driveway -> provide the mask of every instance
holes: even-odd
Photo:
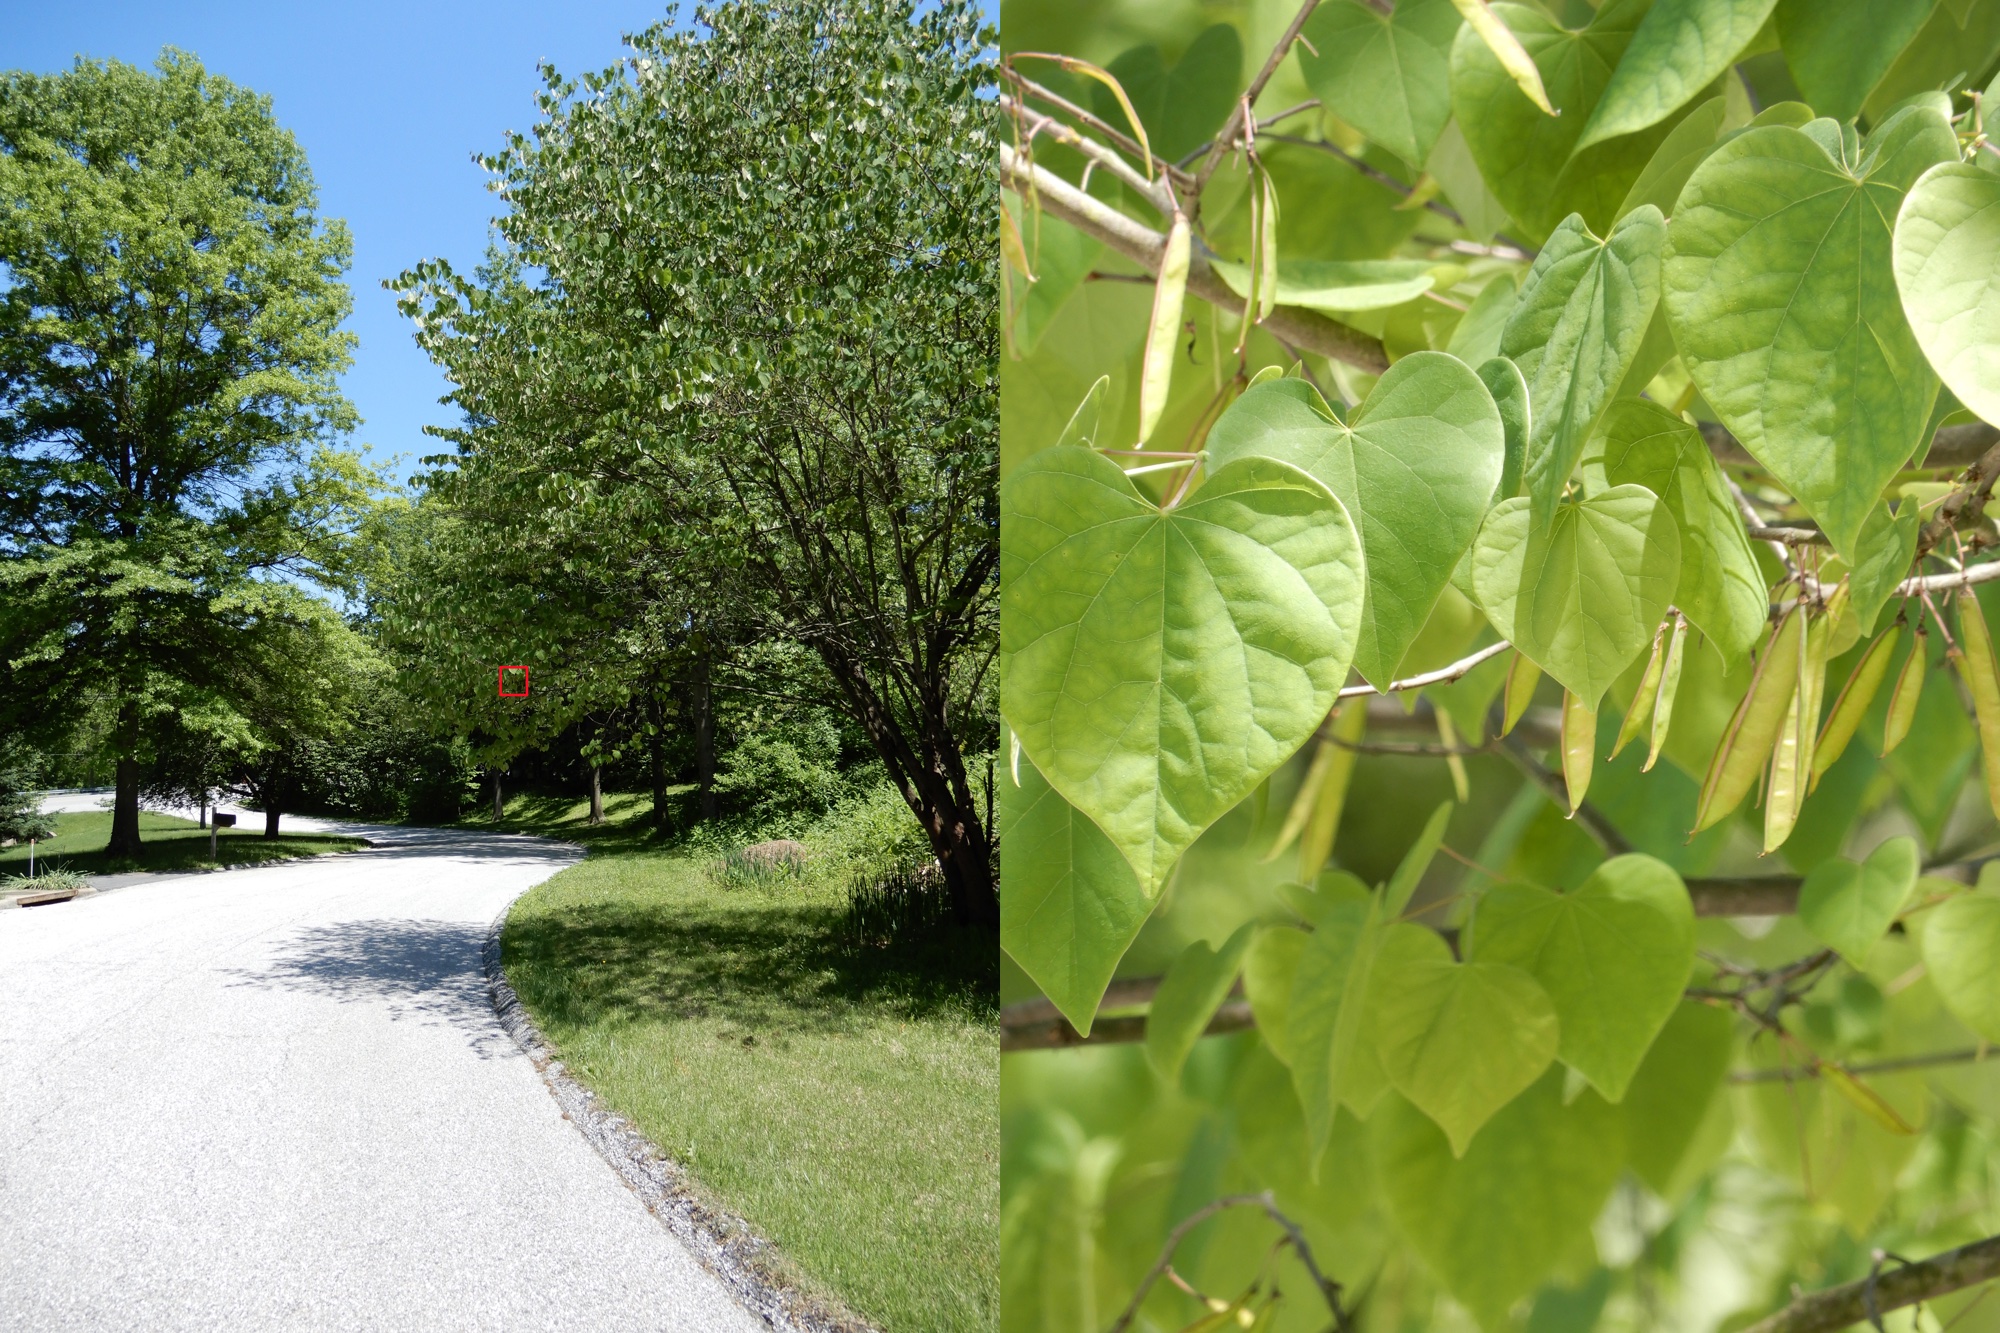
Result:
[[[532,1065],[497,1024],[487,996],[480,955],[490,923],[512,898],[577,859],[577,849],[530,837],[286,819],[286,829],[360,832],[379,843],[372,851],[314,861],[149,882],[66,903],[0,913],[0,1329],[676,1330],[741,1333],[765,1329],[658,1223],[564,1118]]]

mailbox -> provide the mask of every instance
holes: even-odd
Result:
[[[227,814],[218,812],[213,814],[212,819],[213,825],[218,828],[229,827],[235,827],[238,818],[233,814]]]

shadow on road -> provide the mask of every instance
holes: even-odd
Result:
[[[481,958],[487,928],[477,924],[415,919],[368,919],[304,928],[262,970],[236,969],[234,985],[286,989],[322,995],[342,1002],[385,1002],[393,1020],[447,1026],[461,1031],[475,1052],[486,1059],[518,1050],[498,1025],[489,1000]]]

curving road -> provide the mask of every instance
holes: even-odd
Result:
[[[152,881],[53,906],[0,911],[0,1329],[657,1330],[744,1333],[765,1329],[649,1213],[571,1126],[490,1009],[480,955],[489,924],[512,898],[575,860],[577,850],[540,839],[470,832],[324,824],[287,818],[287,828],[361,832],[381,844],[371,851],[314,862]]]

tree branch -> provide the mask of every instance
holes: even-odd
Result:
[[[1889,1272],[1880,1272],[1881,1257],[1876,1260],[1878,1270],[1865,1279],[1798,1297],[1785,1308],[1746,1329],[1741,1333],[1828,1333],[1860,1323],[1878,1321],[1881,1314],[1972,1286],[2000,1275],[2000,1236],[1995,1236]]]
[[[1157,275],[1166,239],[1164,235],[1102,203],[1041,166],[1026,163],[1009,145],[1000,145],[1000,163],[1003,183],[1022,199],[1035,199],[1052,215],[1110,246],[1148,271]],[[1281,305],[1262,321],[1262,327],[1279,340],[1378,374],[1388,369],[1388,359],[1380,340],[1315,312]],[[1191,258],[1187,290],[1224,309],[1241,309],[1242,301],[1212,269],[1206,256],[1197,252]]]

